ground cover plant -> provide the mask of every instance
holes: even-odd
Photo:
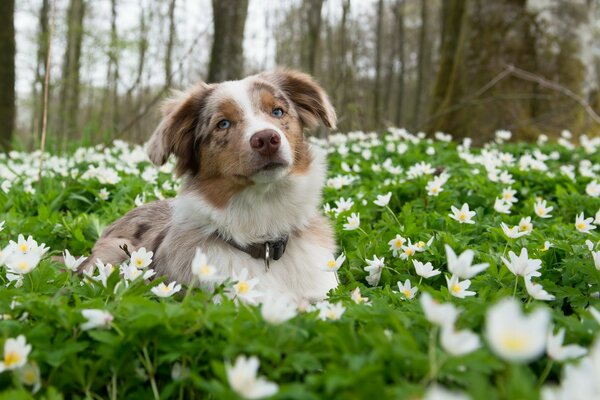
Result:
[[[192,266],[197,279],[192,288],[151,276],[151,254],[141,250],[132,253],[130,262],[121,266],[99,265],[93,274],[82,276],[72,272],[108,224],[138,204],[175,195],[179,183],[172,176],[172,162],[159,170],[149,164],[143,148],[118,141],[108,147],[81,148],[66,157],[46,156],[38,182],[40,153],[12,152],[0,158],[2,224],[0,282],[0,398],[250,398],[269,397],[292,399],[342,398],[513,399],[588,399],[600,397],[600,151],[600,140],[563,134],[558,141],[548,142],[543,135],[537,144],[509,143],[510,132],[498,131],[494,143],[472,149],[468,139],[458,144],[440,132],[430,139],[393,128],[381,135],[356,132],[312,141],[329,152],[330,168],[323,207],[336,229],[340,249],[322,268],[337,273],[341,284],[323,303],[296,306],[283,299],[270,299],[256,305],[252,281],[243,276],[222,283],[214,293],[201,289],[205,281],[216,278],[219,266],[212,266],[199,250]]]

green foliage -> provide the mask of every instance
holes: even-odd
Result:
[[[68,271],[61,262],[47,258],[25,278],[21,288],[8,284],[4,272],[0,273],[0,315],[0,344],[23,333],[33,348],[29,358],[40,367],[42,388],[34,397],[49,399],[74,398],[237,398],[227,381],[224,362],[233,362],[240,353],[260,358],[259,374],[279,385],[278,399],[350,398],[419,398],[433,382],[466,392],[474,399],[539,398],[539,380],[548,361],[546,356],[526,365],[513,365],[496,357],[486,345],[483,329],[489,305],[513,293],[514,277],[502,263],[501,256],[527,246],[531,257],[543,260],[541,283],[556,299],[545,304],[551,311],[554,325],[567,328],[566,342],[589,346],[600,331],[586,307],[599,307],[600,275],[584,242],[587,238],[598,243],[599,233],[586,235],[574,229],[575,214],[594,215],[600,207],[600,199],[584,193],[591,179],[578,174],[574,181],[559,171],[562,164],[578,165],[584,158],[599,164],[600,154],[586,154],[580,149],[570,151],[552,143],[538,149],[546,154],[556,151],[560,159],[544,161],[549,171],[519,168],[517,161],[499,167],[512,175],[518,199],[509,216],[494,212],[494,201],[508,185],[490,181],[483,165],[464,162],[455,144],[438,141],[397,141],[391,136],[385,141],[370,137],[344,144],[352,150],[346,156],[331,145],[329,176],[354,175],[353,183],[334,188],[331,182],[323,193],[330,207],[341,197],[354,199],[353,207],[337,215],[329,213],[341,248],[348,258],[339,271],[341,286],[330,294],[330,302],[341,302],[347,309],[339,321],[322,321],[316,312],[305,312],[280,325],[265,323],[257,306],[237,305],[225,298],[217,305],[210,294],[198,289],[160,300],[149,291],[163,278],[148,283],[138,280],[125,287],[114,273],[105,287]],[[53,256],[68,248],[72,254],[87,254],[105,226],[133,207],[136,196],[144,195],[147,200],[175,194],[169,169],[153,178],[144,173],[149,166],[141,149],[118,144],[113,148],[82,151],[69,158],[64,175],[58,159],[49,160],[43,180],[30,186],[37,174],[34,157],[19,152],[2,161],[0,168],[15,172],[9,192],[0,191],[0,205],[6,225],[0,234],[3,245],[23,233],[49,245]],[[442,349],[417,299],[408,300],[398,293],[396,283],[408,279],[423,292],[463,309],[456,326],[481,334],[483,347],[469,354],[454,358]],[[458,253],[471,248],[475,253],[475,262],[488,262],[491,267],[471,280],[476,296],[458,300],[449,294],[443,274],[420,281],[410,259],[429,262],[447,274],[445,243]],[[412,178],[406,171],[423,160],[451,175],[439,196],[429,196],[424,186],[433,176],[426,174]],[[398,234],[415,242],[433,240],[430,247],[407,260],[393,256],[388,243]],[[14,372],[0,373],[0,399],[29,399],[31,388],[22,384]],[[91,308],[108,310],[115,318],[110,329],[81,330],[82,310]],[[507,239],[500,228],[501,221],[513,226],[524,216],[533,216],[534,232],[518,239]],[[365,260],[385,256],[385,267],[378,287],[366,284]],[[449,217],[450,207],[466,203],[477,212],[474,225],[460,224]],[[120,182],[100,184],[103,178],[89,177],[90,166],[119,170]],[[554,209],[550,219],[537,218],[532,210],[536,197],[543,197]],[[500,149],[517,157],[531,154],[539,148],[524,144],[508,144]],[[542,303],[529,297],[521,279],[515,295],[528,311]],[[352,212],[360,213],[360,230],[346,231],[342,227]],[[358,287],[371,304],[354,304],[349,293]],[[372,204],[377,195],[392,193],[389,209]],[[562,368],[556,363],[545,381],[558,382]],[[171,376],[177,363],[190,375]],[[102,201],[99,192],[106,187],[110,198]],[[395,148],[406,143],[406,152],[400,154]],[[543,251],[544,241],[551,241],[552,248]],[[404,171],[390,171],[389,166],[400,166]],[[368,160],[362,152],[367,148],[371,154]]]

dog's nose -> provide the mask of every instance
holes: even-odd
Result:
[[[257,152],[263,156],[269,156],[275,154],[280,146],[281,141],[281,137],[276,131],[271,129],[267,129],[255,133],[250,139],[250,144],[253,150]]]

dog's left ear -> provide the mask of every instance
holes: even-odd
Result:
[[[336,128],[337,117],[334,109],[326,93],[323,89],[310,75],[296,71],[283,69],[279,69],[274,71],[261,74],[262,78],[278,86],[295,105],[304,126],[310,129],[315,128],[320,122],[331,130]]]

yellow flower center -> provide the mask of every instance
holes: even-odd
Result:
[[[414,254],[414,250],[410,247],[409,247],[405,250],[405,254],[409,256],[412,256]]]
[[[19,249],[24,253],[28,251],[28,245],[24,243],[19,245]]]
[[[507,200],[513,199],[512,198],[512,194],[510,193],[505,193],[504,195],[504,199]]]
[[[337,319],[337,315],[334,311],[330,310],[327,313],[327,318],[332,320]]]
[[[432,193],[437,193],[439,189],[437,187],[433,187],[431,190]]]
[[[168,286],[163,284],[160,288],[161,290],[161,291],[165,292],[165,293],[170,291],[169,287]]]
[[[141,267],[144,263],[144,262],[141,258],[137,258],[135,261],[135,265],[138,267]]]
[[[20,261],[17,266],[20,271],[25,271],[29,269],[29,264],[25,261]]]
[[[411,291],[408,289],[404,289],[402,292],[406,298],[410,298],[412,295]]]
[[[456,283],[451,286],[451,291],[454,293],[459,293],[463,290],[462,289],[459,284]]]
[[[425,243],[423,241],[419,241],[416,245],[420,248],[424,248],[425,247]]]
[[[37,381],[37,377],[35,371],[32,369],[28,369],[23,372],[22,376],[22,380],[26,385],[30,385],[30,386],[36,383]]]
[[[250,289],[248,283],[245,281],[240,281],[236,286],[237,292],[240,294],[246,294],[249,290]]]
[[[523,224],[519,226],[519,230],[523,232],[523,231],[527,231],[530,230],[530,225],[527,224]]]
[[[13,351],[7,353],[4,358],[5,367],[8,368],[12,367],[12,366],[17,364],[22,360],[22,356],[18,353]]]
[[[522,337],[508,336],[506,336],[502,338],[501,343],[504,348],[508,350],[515,351],[520,351],[526,348],[528,343],[526,339]]]
[[[331,269],[335,268],[336,264],[335,260],[329,260],[327,264],[327,267]]]
[[[398,247],[398,248],[403,246],[404,242],[404,241],[400,239],[396,239],[395,242],[394,241],[396,247]]]
[[[211,271],[210,267],[206,264],[200,268],[200,274],[204,276],[210,275]]]
[[[463,221],[466,220],[466,214],[463,212],[459,212],[458,216],[459,220]]]
[[[585,229],[586,225],[584,222],[581,222],[577,224],[577,228],[581,230]]]

